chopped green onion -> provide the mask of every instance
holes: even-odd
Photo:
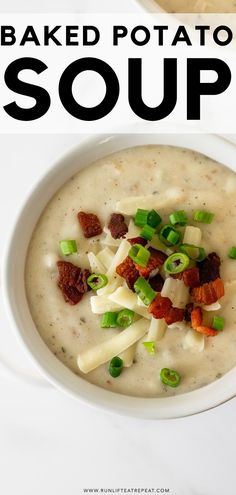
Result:
[[[231,247],[228,253],[228,257],[235,260],[236,258],[236,247]]]
[[[147,224],[152,227],[155,228],[162,222],[162,218],[160,216],[155,210],[150,210],[152,211],[149,211],[147,219]]]
[[[198,262],[202,261],[206,258],[206,254],[204,248],[188,244],[180,244],[179,247],[179,251],[187,255],[191,260],[198,261]]]
[[[139,265],[143,267],[145,267],[147,264],[149,260],[150,256],[150,251],[149,251],[144,247],[140,244],[134,244],[129,251],[128,256]]]
[[[180,273],[185,270],[188,266],[190,261],[188,256],[186,254],[182,253],[174,253],[167,258],[164,264],[164,269],[167,273],[174,274]]]
[[[117,323],[119,327],[127,327],[131,325],[133,321],[134,316],[135,312],[129,309],[122,309],[118,314],[117,319]]]
[[[185,226],[188,222],[188,218],[184,210],[181,210],[174,212],[169,216],[169,220],[172,225],[177,225],[177,224],[181,226]]]
[[[209,224],[213,221],[214,215],[213,213],[205,211],[204,211],[199,210],[194,213],[193,218],[194,221],[202,223]]]
[[[91,289],[96,290],[98,290],[106,286],[108,282],[108,279],[106,275],[104,274],[92,274],[88,277],[87,282],[87,283]]]
[[[181,236],[181,233],[175,229],[175,228],[171,225],[168,224],[163,226],[159,233],[159,237],[162,243],[163,242],[165,245],[169,246],[178,244],[179,241]]]
[[[134,221],[135,225],[142,227],[147,224],[151,227],[155,228],[160,224],[162,220],[159,214],[154,210],[149,211],[147,210],[142,209],[138,209],[135,216]]]
[[[117,322],[118,312],[107,312],[103,314],[101,322],[101,328],[114,328],[118,326]]]
[[[147,210],[142,209],[138,209],[135,216],[134,221],[135,225],[141,227],[142,227],[147,224],[147,222],[149,211]]]
[[[148,353],[153,354],[155,354],[155,342],[153,341],[149,341],[151,342],[143,342],[143,344]]]
[[[160,378],[162,382],[163,383],[171,387],[176,387],[179,385],[181,378],[178,372],[174,370],[166,368],[163,368],[160,373]]]
[[[219,316],[214,316],[213,319],[212,324],[212,328],[218,331],[223,331],[224,327],[224,322],[225,324],[224,318]]]
[[[151,241],[155,233],[155,228],[152,227],[147,224],[146,224],[142,229],[140,233],[141,237],[149,241]]]
[[[142,277],[139,277],[135,283],[134,285],[134,289],[138,296],[143,302],[145,305],[149,305],[152,302],[156,295],[156,292],[155,292],[147,281],[147,280]]]
[[[114,378],[118,377],[121,373],[123,368],[123,360],[117,356],[118,357],[114,357],[110,362],[109,367],[109,371],[110,375]]]
[[[75,240],[61,240],[59,244],[60,245],[60,249],[63,256],[67,256],[74,253],[77,253],[77,244]]]

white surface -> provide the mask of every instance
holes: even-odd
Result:
[[[143,421],[107,416],[79,405],[50,387],[37,389],[1,377],[0,437],[1,481],[1,494],[6,495],[58,495],[83,493],[82,488],[95,487],[125,488],[132,487],[169,487],[171,495],[234,495],[236,480],[235,463],[236,445],[236,399],[216,409],[195,417],[165,422]],[[0,138],[1,161],[0,172],[0,223],[1,227],[0,246],[1,251],[13,216],[30,187],[60,153],[78,141],[79,137],[35,136],[5,136]],[[39,1],[21,0],[0,1],[0,11],[74,11],[95,10],[99,2],[99,10],[125,10],[129,2],[125,0],[90,1],[86,0],[43,0]],[[28,370],[32,369],[12,336],[2,307],[0,298],[1,338],[1,353],[9,355]]]

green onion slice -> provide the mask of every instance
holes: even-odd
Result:
[[[152,302],[156,295],[156,292],[155,292],[147,281],[147,280],[142,277],[139,277],[135,283],[134,285],[134,289],[138,296],[143,302],[145,305],[149,305]]]
[[[160,216],[155,210],[150,210],[147,217],[147,224],[152,227],[155,228],[162,222],[162,218]]]
[[[212,223],[214,216],[214,214],[210,212],[198,210],[198,211],[195,212],[193,216],[193,220],[197,222],[208,224]]]
[[[175,212],[174,212],[169,216],[169,220],[172,225],[177,225],[177,224],[181,226],[185,226],[188,222],[188,218],[186,213],[184,210],[180,210]]]
[[[155,228],[161,223],[162,219],[158,213],[154,210],[149,211],[147,210],[142,209],[138,209],[135,216],[134,221],[135,225],[140,226],[138,227],[143,227],[147,224],[151,227]]]
[[[182,253],[174,253],[167,258],[164,264],[164,269],[167,273],[174,274],[180,273],[185,270],[188,266],[190,261],[188,256],[186,254]]]
[[[109,367],[109,371],[110,375],[114,378],[118,377],[121,373],[123,368],[123,360],[117,356],[110,361]]]
[[[213,319],[212,324],[212,328],[218,331],[223,331],[224,327],[224,322],[225,324],[224,318],[219,316],[214,316]]]
[[[198,262],[202,261],[206,258],[206,254],[204,248],[188,244],[180,244],[179,247],[179,251],[187,255],[191,260],[198,261]]]
[[[138,209],[135,216],[134,221],[135,225],[141,227],[142,227],[147,224],[147,222],[149,211],[147,210],[142,209]]]
[[[120,327],[124,327],[124,328],[129,326],[132,324],[134,317],[134,311],[125,308],[118,313],[117,320],[117,325]]]
[[[181,378],[178,372],[174,370],[167,368],[163,368],[160,373],[160,378],[162,382],[163,383],[171,387],[176,387],[179,385]]]
[[[149,241],[151,241],[155,233],[155,228],[151,227],[150,225],[146,224],[142,229],[140,233],[140,236]]]
[[[150,252],[144,247],[140,244],[134,244],[129,251],[128,256],[136,263],[143,267],[145,267],[147,264],[149,260],[150,256]]]
[[[88,277],[87,282],[87,283],[91,289],[96,290],[100,289],[104,287],[108,284],[108,279],[106,275],[104,274],[92,274]]]
[[[175,245],[179,243],[181,237],[181,233],[175,229],[172,225],[168,224],[163,226],[159,233],[159,237],[162,243],[163,242],[165,245],[170,246]]]
[[[148,353],[153,354],[155,354],[155,343],[154,341],[151,341],[147,342],[143,342],[143,344]]]
[[[77,244],[75,240],[61,240],[59,243],[61,252],[63,256],[67,256],[74,253],[77,253]]]
[[[114,328],[118,326],[117,320],[118,316],[118,312],[107,312],[103,314],[101,322],[101,328]]]
[[[229,251],[228,252],[228,257],[235,260],[236,258],[236,247],[231,247]]]

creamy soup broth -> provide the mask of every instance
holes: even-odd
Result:
[[[68,181],[53,198],[45,209],[35,229],[29,248],[26,265],[26,287],[29,304],[33,319],[42,338],[55,356],[75,373],[81,375],[87,380],[101,387],[124,394],[146,397],[153,397],[184,393],[203,386],[219,378],[236,364],[236,261],[227,258],[227,250],[235,243],[236,215],[236,175],[228,169],[206,157],[197,153],[183,149],[165,146],[147,146],[125,150],[101,160],[82,170]],[[111,213],[115,211],[116,202],[125,197],[154,194],[156,198],[171,187],[180,193],[180,199],[175,208],[187,210],[190,218],[195,209],[207,209],[215,213],[215,219],[211,225],[200,224],[203,234],[203,246],[208,252],[215,251],[222,257],[221,275],[225,282],[226,294],[222,301],[222,309],[217,312],[225,317],[225,329],[216,338],[205,338],[205,348],[203,352],[183,349],[184,330],[168,329],[164,337],[158,344],[156,354],[152,356],[148,354],[143,345],[139,341],[133,366],[124,370],[119,378],[113,379],[108,372],[108,364],[103,365],[86,375],[81,374],[75,362],[79,353],[102,342],[116,334],[120,330],[100,328],[100,316],[93,314],[90,307],[90,294],[86,295],[78,305],[72,306],[64,301],[61,291],[57,288],[57,273],[56,262],[60,257],[58,246],[61,239],[76,239],[78,243],[78,253],[67,257],[67,260],[84,268],[89,267],[86,251],[98,252],[102,247],[101,236],[89,239],[84,238],[77,219],[77,212],[81,210],[97,213],[103,225],[107,224]],[[175,389],[171,389],[160,383],[159,374],[163,367],[175,369],[182,375],[181,385]],[[173,205],[162,212],[165,220],[174,209]],[[209,319],[216,313],[208,314]]]
[[[158,0],[157,2],[165,11],[170,12],[177,12],[196,13],[200,12],[211,13],[229,13],[236,12],[236,0]]]

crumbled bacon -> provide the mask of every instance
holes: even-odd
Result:
[[[87,281],[88,277],[92,274],[91,273],[88,269],[84,269],[84,270],[80,272],[80,274],[76,283],[76,287],[81,294],[83,294],[91,290],[92,289],[88,286]]]
[[[215,330],[209,327],[205,326],[198,326],[195,330],[207,336],[207,337],[211,337],[215,336],[220,332],[218,332]]]
[[[162,297],[159,293],[152,302],[148,308],[148,311],[152,314],[154,318],[159,319],[165,318],[168,314],[172,306],[172,304],[171,300],[167,297]]]
[[[81,271],[80,267],[78,267],[69,262],[63,261],[57,261],[57,266],[59,274],[59,278],[58,283],[59,287],[64,286],[75,286],[76,282],[77,281]]]
[[[87,213],[80,211],[78,214],[78,219],[82,229],[85,237],[88,238],[96,236],[101,234],[102,232],[102,227],[98,218],[95,214],[91,213]]]
[[[191,294],[194,302],[197,303],[209,305],[215,303],[219,299],[224,296],[224,285],[223,281],[219,278],[215,280],[204,284],[199,287],[194,288],[191,290]]]
[[[213,281],[220,277],[220,266],[221,262],[219,256],[214,252],[208,255],[203,261],[198,263],[199,272],[200,276],[200,285]]]
[[[191,324],[193,329],[197,329],[196,328],[201,326],[202,324],[203,318],[202,311],[200,307],[196,307],[192,310],[191,315]]]
[[[170,325],[174,323],[179,321],[183,321],[184,317],[184,309],[183,309],[172,307],[169,311],[167,315],[165,316],[165,320],[167,325]]]
[[[132,291],[134,287],[134,284],[139,277],[139,273],[135,266],[134,262],[132,260],[128,255],[123,262],[119,265],[116,268],[116,273],[125,279],[128,286]]]
[[[76,266],[69,262],[62,261],[58,261],[57,264],[59,276],[58,285],[62,292],[64,297],[65,301],[73,305],[78,303],[82,298],[83,294],[87,292],[89,288],[87,284],[87,279],[90,274],[89,270],[81,270],[81,268]]]
[[[149,284],[151,285],[152,289],[156,291],[157,292],[161,292],[162,289],[164,284],[164,280],[160,274],[159,273],[149,279]]]
[[[141,277],[147,278],[150,276],[151,272],[158,268],[160,268],[164,263],[167,258],[167,255],[161,251],[157,250],[153,248],[149,248],[150,256],[148,263],[144,268],[137,264],[135,264],[135,266],[139,273]]]
[[[194,308],[194,304],[192,303],[188,303],[185,308],[184,319],[188,322],[192,321],[191,320],[191,314]]]
[[[143,245],[141,246],[146,246],[147,242],[147,240],[142,237],[136,237],[134,238],[128,239],[128,241],[131,245],[138,244]]]
[[[83,294],[78,291],[75,286],[62,286],[64,287],[60,287],[62,291],[65,301],[72,305],[75,305],[80,302],[83,296]]]
[[[199,268],[198,267],[194,267],[188,269],[183,272],[183,276],[182,278],[186,286],[191,288],[198,287],[200,284]]]
[[[124,216],[121,214],[117,213],[113,213],[110,218],[110,220],[108,226],[109,229],[113,238],[116,239],[124,237],[127,232],[128,232],[128,228],[125,222]]]

